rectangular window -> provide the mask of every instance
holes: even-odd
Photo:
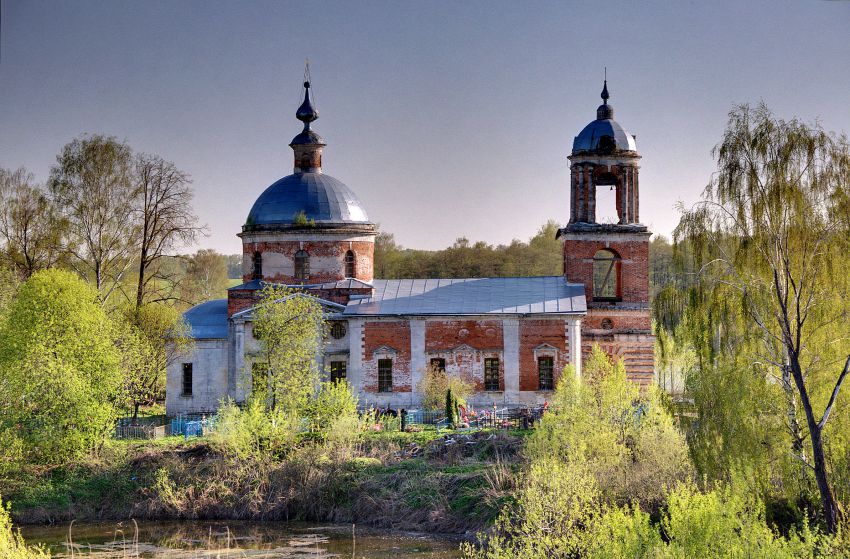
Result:
[[[542,356],[538,358],[539,390],[554,390],[554,359],[550,356]]]
[[[485,358],[484,363],[484,389],[487,391],[496,391],[500,390],[500,362],[498,358]]]
[[[330,364],[330,381],[335,382],[339,380],[341,381],[345,381],[347,373],[347,361],[332,361]]]
[[[378,392],[392,392],[392,359],[378,359]]]
[[[446,371],[446,362],[444,358],[432,358],[430,361],[430,365],[433,370],[444,372]]]
[[[266,393],[268,390],[268,367],[266,363],[256,362],[252,364],[252,394]]]
[[[192,396],[193,388],[193,363],[182,363],[182,396]]]

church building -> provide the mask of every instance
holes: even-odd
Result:
[[[422,398],[417,388],[427,368],[435,367],[468,380],[475,388],[470,403],[479,406],[515,406],[541,404],[549,398],[563,370],[569,363],[580,376],[582,359],[595,343],[624,362],[629,378],[643,386],[654,379],[654,349],[649,306],[648,257],[650,231],[639,220],[638,155],[635,138],[615,122],[606,82],[595,118],[575,137],[570,155],[569,222],[557,235],[563,242],[563,276],[429,279],[375,279],[372,272],[376,229],[354,191],[321,169],[325,140],[310,127],[318,117],[310,92],[310,82],[304,82],[304,101],[295,114],[304,128],[290,143],[294,156],[294,172],[273,183],[256,200],[239,234],[243,247],[243,284],[228,289],[228,298],[201,303],[184,314],[195,342],[194,353],[169,366],[167,373],[166,410],[169,415],[213,412],[225,397],[243,402],[250,394],[253,363],[260,347],[252,332],[252,315],[261,289],[269,283],[291,286],[320,301],[330,325],[320,362],[324,378],[347,380],[363,405],[415,409]],[[605,188],[615,190],[617,223],[598,223],[596,213],[597,190]]]

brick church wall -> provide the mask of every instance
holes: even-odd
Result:
[[[374,243],[370,241],[353,241],[333,239],[331,240],[315,240],[263,241],[243,243],[243,281],[247,282],[252,279],[252,261],[255,252],[261,252],[263,260],[263,276],[266,281],[289,284],[301,283],[294,276],[294,258],[297,251],[304,250],[310,255],[310,273],[308,283],[320,283],[337,281],[343,279],[345,270],[344,259],[348,250],[355,252],[355,278],[370,283],[373,278]]]
[[[584,283],[588,304],[593,300],[593,258],[597,251],[608,248],[617,252],[621,259],[621,302],[632,302],[647,303],[649,288],[648,264],[649,248],[648,237],[631,240],[616,240],[594,239],[586,240],[570,239],[565,243],[564,262],[565,275],[571,283]]]
[[[447,374],[459,376],[471,384],[475,391],[484,391],[484,359],[489,358],[498,358],[500,369],[500,390],[504,390],[503,326],[501,320],[427,320],[425,330],[426,366],[430,363],[431,358],[445,358]]]
[[[565,366],[569,364],[570,360],[566,320],[521,319],[519,323],[519,368],[520,372],[519,391],[538,391],[539,385],[538,363],[534,350],[545,344],[553,347],[557,350],[554,361],[554,376],[556,385]]]
[[[386,356],[393,359],[393,392],[410,392],[412,388],[411,369],[411,338],[409,321],[380,321],[366,322],[363,326],[363,353],[362,385],[364,391],[378,393],[378,360],[380,356],[376,357],[375,352],[383,347],[393,350]]]

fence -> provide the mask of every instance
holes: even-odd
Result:
[[[459,426],[463,428],[529,429],[540,419],[545,411],[543,406],[523,408],[495,408],[491,409],[462,411],[459,420]],[[449,423],[444,412],[413,409],[415,410],[377,410],[377,413],[400,418],[400,429],[404,431],[407,426],[419,425],[424,426],[432,426],[438,429],[447,428]]]
[[[182,435],[187,439],[194,436],[200,437],[209,433],[214,427],[217,422],[217,416],[213,415],[178,415],[171,420],[170,429],[171,435]]]
[[[168,434],[168,427],[166,418],[163,416],[154,416],[152,417],[139,417],[134,420],[132,417],[127,417],[119,418],[116,422],[114,437],[118,439],[154,439],[163,437]]]

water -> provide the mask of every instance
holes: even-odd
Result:
[[[27,526],[21,530],[27,542],[45,544],[56,557],[102,559],[130,559],[145,558],[168,559],[327,559],[332,557],[363,559],[455,559],[460,557],[457,540],[427,534],[387,532],[355,527],[352,539],[352,525],[324,525],[272,522],[209,521],[179,522],[138,522],[138,529],[131,520],[118,523],[74,523],[70,529],[70,545],[68,526]]]

